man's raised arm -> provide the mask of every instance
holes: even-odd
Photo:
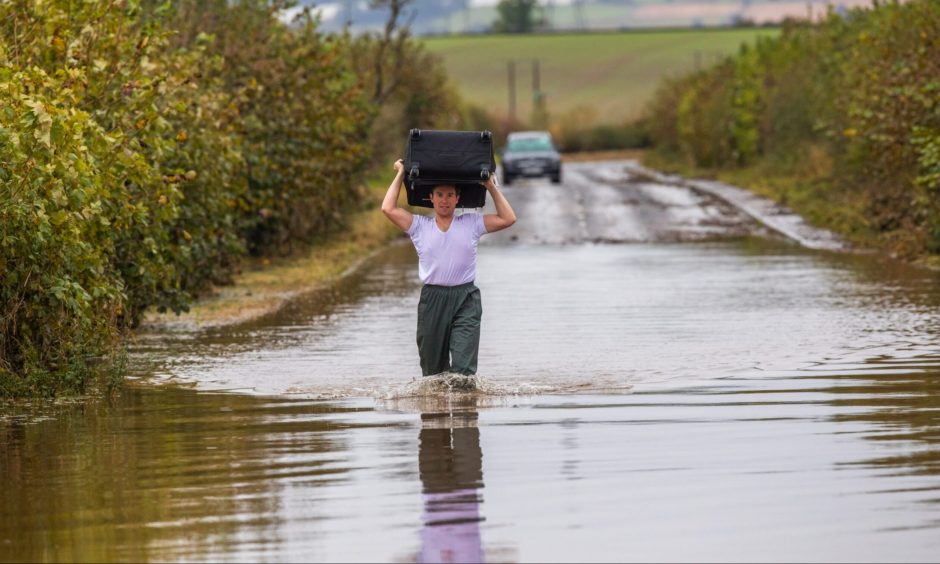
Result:
[[[382,204],[382,211],[388,219],[403,231],[407,231],[411,227],[413,220],[413,215],[405,209],[398,207],[398,199],[404,176],[404,168],[403,161],[400,159],[393,164],[397,174],[389,187]]]
[[[491,174],[489,178],[483,185],[489,192],[494,202],[496,209],[496,214],[486,214],[483,218],[486,231],[490,233],[504,229],[514,224],[516,220],[516,216],[508,201],[499,189],[496,183],[495,174]]]

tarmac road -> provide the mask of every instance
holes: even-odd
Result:
[[[484,239],[491,244],[504,244],[515,242],[530,244],[629,243],[638,242],[673,242],[738,237],[750,235],[769,235],[768,230],[747,214],[722,200],[689,187],[654,182],[630,172],[627,161],[601,161],[582,163],[565,163],[562,184],[552,184],[548,178],[522,179],[502,188],[520,219],[513,228]],[[485,213],[495,213],[492,203],[489,199]]]

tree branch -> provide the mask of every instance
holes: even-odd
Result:
[[[399,20],[405,7],[413,0],[373,0],[370,6],[374,9],[385,7],[389,8],[389,15],[385,25],[383,34],[379,40],[375,54],[374,64],[375,84],[373,95],[373,103],[380,104],[386,99],[397,89],[399,81],[394,78],[386,88],[384,72],[386,65],[386,53],[389,47],[394,43],[394,56],[392,60],[392,70],[393,76],[398,76],[403,60],[403,45],[409,35],[409,28],[414,18],[414,13],[406,24],[399,25]]]

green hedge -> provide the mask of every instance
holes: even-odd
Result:
[[[129,0],[90,2],[13,0],[0,3],[0,272],[0,394],[8,396],[84,392],[97,375],[118,373],[121,365],[122,338],[148,307],[182,312],[198,290],[229,278],[236,260],[248,250],[259,254],[285,252],[337,228],[360,195],[354,187],[368,156],[366,133],[376,112],[347,61],[345,39],[323,36],[309,18],[290,29],[276,18],[280,3],[263,1],[154,3]]]
[[[851,204],[875,237],[902,255],[940,253],[940,21],[940,4],[934,0],[914,0],[905,3],[881,2],[870,9],[849,10],[844,17],[833,13],[817,24],[789,21],[778,38],[762,39],[714,67],[663,83],[648,110],[648,130],[659,152],[676,156],[694,166],[721,169],[761,166],[798,177],[807,168],[821,168],[821,186]]]

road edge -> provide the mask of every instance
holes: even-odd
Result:
[[[715,180],[693,179],[666,173],[649,168],[634,160],[624,162],[627,171],[634,177],[647,178],[658,183],[685,187],[718,199],[737,209],[774,232],[804,247],[816,250],[839,251],[843,252],[853,250],[845,241],[832,231],[811,225],[800,215],[780,204],[746,189]]]
[[[353,214],[347,228],[334,235],[329,239],[312,245],[300,255],[273,260],[263,259],[249,261],[243,271],[236,275],[232,284],[213,288],[209,293],[194,300],[189,311],[178,315],[170,312],[164,313],[148,310],[136,333],[171,332],[188,332],[232,326],[252,321],[277,312],[298,296],[326,288],[335,284],[359,270],[371,258],[403,235],[384,216],[377,207],[370,207]]]

